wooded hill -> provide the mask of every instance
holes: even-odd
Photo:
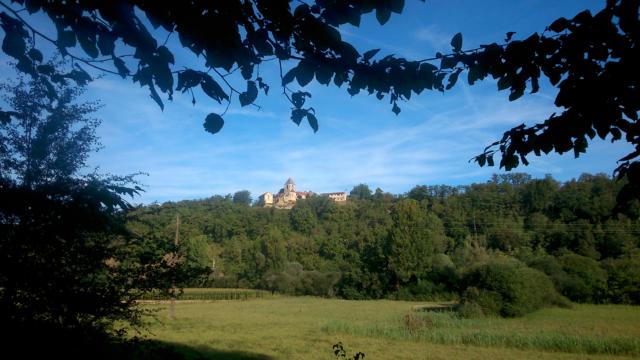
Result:
[[[519,275],[524,284],[539,276],[542,286],[551,282],[558,292],[573,301],[601,303],[640,303],[640,206],[634,204],[623,213],[615,211],[616,197],[623,184],[604,175],[584,174],[577,179],[562,183],[549,176],[534,180],[527,174],[516,173],[505,175],[494,175],[488,182],[463,186],[416,186],[406,194],[394,195],[378,189],[372,191],[364,184],[354,187],[346,204],[336,204],[322,196],[299,201],[292,210],[252,207],[245,201],[235,201],[232,195],[138,207],[128,214],[128,227],[151,246],[172,243],[175,235],[175,217],[180,213],[180,251],[185,255],[182,265],[212,269],[213,273],[185,282],[189,286],[242,287],[261,288],[284,293],[342,297],[352,299],[376,298],[429,299],[483,297],[483,290],[506,297],[498,282],[503,281],[512,284]]]

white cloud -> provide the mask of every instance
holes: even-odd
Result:
[[[439,29],[437,26],[432,24],[428,26],[420,28],[414,31],[413,36],[417,41],[423,42],[428,44],[435,50],[443,50],[448,48],[451,39],[453,35],[452,34],[448,34]]]

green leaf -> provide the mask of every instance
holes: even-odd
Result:
[[[282,81],[282,86],[285,86],[293,81],[297,75],[298,69],[299,68],[295,67],[291,69],[283,76]]]
[[[72,31],[64,30],[66,31],[59,31],[58,35],[57,44],[59,48],[75,47],[76,43],[76,36],[74,32]]]
[[[242,93],[239,95],[239,99],[241,104],[241,106],[246,106],[252,103],[256,100],[258,94],[258,90],[255,81],[247,81],[247,91]]]
[[[77,69],[70,72],[68,77],[72,79],[77,83],[81,85],[85,85],[89,82],[93,80],[89,74],[79,65],[76,62],[75,66]]]
[[[102,31],[104,32],[99,33],[98,38],[97,45],[100,51],[104,55],[113,55],[114,53],[116,37],[113,33],[106,31]]]
[[[25,7],[29,13],[29,14],[33,14],[37,12],[41,9],[41,1],[27,0],[26,0],[24,6],[25,4]]]
[[[163,109],[164,111],[164,105],[162,101],[153,84],[149,83],[150,93],[151,98],[158,104],[162,111]]]
[[[299,91],[292,94],[291,99],[293,103],[294,106],[299,109],[300,108],[304,105],[305,101],[305,98],[308,94],[309,96],[311,95],[307,92],[303,92]]]
[[[362,55],[365,61],[368,61],[377,54],[380,50],[381,49],[373,49],[366,52]]]
[[[314,76],[315,67],[310,62],[302,60],[297,67],[298,70],[296,74],[296,78],[299,84],[303,87],[307,85],[307,84],[311,82]]]
[[[451,45],[452,45],[454,52],[458,52],[461,50],[462,46],[463,39],[461,33],[456,33],[458,34],[455,34],[451,41]]]
[[[480,71],[478,67],[479,66],[473,66],[469,68],[468,77],[468,81],[469,85],[473,85],[476,81],[480,79]]]
[[[206,131],[212,134],[216,134],[217,133],[221,130],[224,125],[224,121],[222,117],[219,115],[214,113],[210,113],[206,118],[204,123],[203,125]]]
[[[553,31],[557,33],[559,33],[567,29],[570,24],[570,21],[563,17],[561,17],[553,22],[548,28]]]
[[[156,84],[162,92],[168,92],[170,96],[173,90],[174,80],[173,75],[170,68],[169,68],[168,64],[164,63],[151,67],[154,72],[153,76]]]
[[[241,74],[245,80],[249,80],[252,78],[254,70],[254,65],[252,64],[249,64],[241,66]]]
[[[24,38],[18,34],[14,32],[10,32],[5,35],[2,45],[2,51],[8,55],[12,57],[18,59],[25,55],[26,49],[26,43]]]
[[[38,62],[42,62],[43,60],[43,56],[41,52],[37,49],[33,48],[29,50],[28,55],[32,60]]]
[[[441,59],[441,69],[451,69],[455,67],[457,65],[458,61],[457,57],[455,56],[446,56]]]
[[[113,61],[116,68],[118,72],[122,78],[126,78],[130,73],[129,69],[126,66],[123,60],[117,57],[113,57]]]
[[[96,58],[100,55],[96,44],[95,38],[92,38],[90,35],[83,31],[81,31],[76,34],[81,47],[86,54],[92,58]]]
[[[30,60],[27,56],[23,55],[24,56],[20,57],[18,62],[16,65],[16,69],[17,69],[22,72],[29,74],[34,77],[38,76],[37,75],[36,69],[34,65],[32,60]]]
[[[520,89],[518,89],[512,91],[509,96],[509,101],[514,101],[521,97],[524,94],[524,90]]]
[[[475,160],[477,161],[480,167],[483,167],[485,165],[487,158],[485,154],[480,154],[482,155],[477,156]]]
[[[262,78],[260,77],[257,78],[258,86],[259,88],[264,90],[265,95],[268,95],[269,89],[270,88],[268,84],[264,83]]]
[[[157,48],[158,55],[162,61],[167,63],[174,64],[175,64],[175,60],[174,56],[169,49],[165,46],[161,46]]]
[[[392,111],[396,116],[401,112],[401,110],[397,104],[397,103],[394,102],[393,106]]]
[[[516,32],[511,31],[509,32],[507,32],[506,35],[505,42],[510,42],[512,38],[515,33]]]
[[[399,14],[403,11],[405,1],[403,0],[391,0],[390,3],[390,7],[391,11]]]
[[[318,131],[319,127],[317,118],[311,112],[307,111],[306,116],[310,126],[311,126],[315,133]]]
[[[510,77],[506,76],[504,76],[499,79],[497,83],[498,89],[499,90],[503,90],[509,88],[511,85],[511,81]]]
[[[532,94],[538,92],[540,87],[539,85],[539,81],[537,77],[532,77],[531,80],[532,89],[531,92]]]
[[[291,118],[294,123],[299,126],[301,122],[303,117],[305,117],[308,111],[304,109],[293,109],[291,114]]]
[[[318,82],[319,83],[325,85],[329,85],[329,84],[334,73],[333,70],[325,66],[320,66],[316,71],[315,75]]]
[[[446,87],[446,90],[450,90],[454,86],[457,81],[462,69],[457,69],[456,71],[449,75],[448,84]]]
[[[391,15],[391,10],[388,8],[383,4],[383,5],[377,8],[376,11],[376,17],[381,26],[387,23]]]
[[[203,77],[203,73],[190,69],[188,69],[178,73],[177,79],[177,84],[176,91],[180,91],[184,92],[198,85],[202,81]]]
[[[43,64],[45,65],[41,65],[37,66],[37,71],[43,74],[47,75],[51,75],[53,74],[55,70],[53,66],[48,64]]]
[[[229,96],[225,93],[221,86],[212,78],[207,74],[201,74],[201,80],[200,84],[203,91],[206,95],[220,103],[223,99],[225,100],[229,100]]]

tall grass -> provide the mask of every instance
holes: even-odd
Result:
[[[176,300],[198,300],[205,301],[228,300],[242,300],[259,299],[271,297],[271,293],[263,290],[245,289],[210,288],[185,288],[181,294],[177,295]],[[170,298],[165,295],[158,293],[146,293],[139,300],[157,300],[155,301],[169,300]]]
[[[500,323],[507,320],[494,318],[480,319],[467,319],[459,318],[454,312],[444,313],[421,313],[409,312],[402,318],[384,321],[373,324],[356,324],[341,320],[332,320],[321,329],[328,334],[335,334],[344,333],[352,335],[382,338],[392,340],[409,340],[446,345],[455,345],[512,348],[523,350],[532,350],[586,354],[627,355],[640,356],[640,340],[634,337],[602,336],[579,334],[572,334],[561,331],[538,330],[534,332],[526,332],[520,333],[512,331],[508,328],[500,327]]]

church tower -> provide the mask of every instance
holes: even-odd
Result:
[[[295,185],[294,181],[290,178],[285,182],[284,187],[285,194],[286,193],[295,193],[296,191]]]
[[[297,197],[295,185],[294,181],[290,178],[285,182],[284,187],[284,189],[283,200],[288,203],[295,203],[297,199]]]

